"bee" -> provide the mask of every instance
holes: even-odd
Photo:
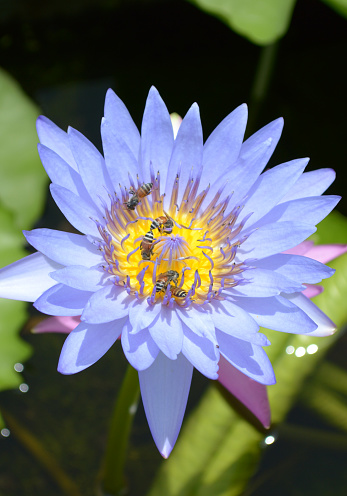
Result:
[[[141,254],[142,260],[150,260],[153,253],[154,238],[153,233],[152,231],[148,231],[144,236],[140,245]]]
[[[150,227],[150,230],[158,229],[160,233],[161,234],[165,233],[166,234],[171,234],[173,229],[174,223],[172,219],[164,212],[165,216],[161,216],[155,219],[152,223]]]
[[[132,186],[129,190],[129,194],[133,196],[126,202],[124,202],[126,205],[128,210],[135,210],[135,207],[139,204],[140,200],[151,193],[151,188],[152,190],[153,183],[143,183],[136,191]]]
[[[166,290],[167,287],[169,283],[173,282],[177,288],[177,284],[179,276],[178,272],[171,270],[167,271],[167,272],[159,274],[158,279],[157,277],[155,288],[156,286],[156,292],[158,293]]]
[[[170,286],[170,290],[173,297],[174,296],[178,298],[184,298],[186,297],[188,293],[184,290],[180,288],[176,287]]]

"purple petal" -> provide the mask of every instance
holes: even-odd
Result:
[[[185,116],[178,131],[174,144],[167,175],[165,192],[171,192],[178,173],[181,186],[178,193],[178,204],[180,204],[183,196],[185,185],[187,184],[192,168],[194,173],[198,172],[202,163],[203,143],[203,137],[198,104],[194,103]],[[167,194],[165,199],[168,203],[171,196]]]
[[[321,220],[327,216],[340,200],[342,198],[338,196],[329,196],[327,195],[322,197],[310,197],[291,201],[277,205],[266,215],[257,222],[252,225],[252,229],[256,227],[260,227],[268,223],[290,221],[294,219],[300,219],[300,222],[310,225],[317,225]]]
[[[168,167],[174,142],[172,125],[168,111],[157,90],[153,86],[149,92],[143,117],[141,135],[141,164],[140,168],[143,178],[146,183],[150,178],[150,172],[151,162],[155,172],[160,170],[161,184],[165,184]]]
[[[223,174],[232,166],[239,156],[247,122],[247,105],[243,104],[238,107],[223,120],[212,133],[207,140],[204,146],[203,157],[204,172],[201,185],[202,189],[210,183],[214,183],[215,179]]]
[[[76,130],[70,127],[68,133],[71,148],[78,166],[79,171],[83,182],[89,194],[96,205],[103,210],[104,204],[108,202],[108,194],[113,192],[113,186],[106,167],[104,159],[95,146],[80,133]]]
[[[312,196],[318,196],[324,193],[326,189],[330,186],[335,179],[336,174],[334,170],[330,169],[320,169],[318,170],[310,171],[303,174],[298,180],[288,193],[283,197],[281,202],[285,202],[301,198]]]
[[[314,330],[306,334],[306,335],[318,337],[323,337],[331,335],[336,331],[336,326],[314,303],[301,293],[295,293],[292,295],[282,295],[287,299],[301,309],[316,323],[318,327]]]
[[[138,371],[144,370],[151,366],[159,353],[159,349],[152,338],[147,328],[135,334],[130,332],[132,328],[130,323],[128,320],[123,329],[121,339],[123,350],[126,357],[130,364]]]
[[[52,333],[50,332],[57,333],[70,333],[74,329],[75,329],[80,322],[79,316],[57,316],[53,317],[46,318],[38,323],[38,324],[31,329],[31,332],[35,334],[38,333],[47,333],[45,332]]]
[[[319,282],[323,279],[330,277],[334,274],[335,270],[306,256],[302,256],[285,254],[278,254],[263,259],[252,262],[254,266],[271,271],[276,271],[276,273],[297,282],[302,282],[314,284]],[[251,275],[254,271],[250,271]]]
[[[284,163],[264,172],[256,181],[247,193],[247,198],[245,206],[240,215],[238,220],[240,221],[253,212],[248,225],[253,225],[275,206],[300,176],[308,163],[309,159],[304,159],[299,159]]]
[[[103,147],[107,169],[114,189],[120,184],[126,187],[129,187],[129,174],[135,179],[137,173],[139,172],[137,159],[127,144],[124,139],[114,133],[114,129],[111,123],[103,118],[101,129]]]
[[[191,382],[193,367],[189,361],[180,353],[175,361],[168,359],[163,353],[159,353],[155,361],[148,369],[139,372],[139,376],[142,399],[146,415],[155,444],[163,457],[167,459],[173,448],[179,433],[183,419],[189,392]]]
[[[58,367],[59,372],[67,375],[79,372],[89,367],[99,360],[109,349],[115,342],[121,333],[125,319],[121,319],[109,323],[93,325],[82,322],[69,334],[64,343],[60,356]]]
[[[190,308],[186,309],[178,307],[176,310],[177,314],[182,322],[190,329],[196,334],[205,337],[211,338],[214,334],[214,329],[215,329],[211,314],[198,307],[191,306]]]
[[[67,189],[87,201],[91,201],[90,197],[85,188],[79,173],[70,166],[58,155],[51,149],[39,144],[38,147],[40,158],[45,169],[52,182]]]
[[[123,288],[112,285],[108,285],[95,293],[91,296],[86,304],[80,319],[84,321],[95,324],[99,324],[122,318],[128,315],[129,311],[129,304],[133,301],[133,297],[126,292]]]
[[[299,282],[297,282],[273,270],[268,270],[260,268],[250,269],[252,270],[247,271],[242,274],[243,282],[235,287],[225,289],[227,292],[236,296],[257,297],[265,297],[274,296],[280,294],[281,292],[288,293],[302,291],[306,288]]]
[[[157,316],[161,309],[161,305],[159,304],[151,306],[147,304],[146,300],[139,301],[135,299],[129,307],[129,320],[132,328],[131,331],[132,333],[136,333],[152,324],[152,323]]]
[[[37,128],[37,132],[41,143],[52,150],[56,153],[69,165],[78,172],[78,168],[70,148],[69,141],[67,133],[62,130],[57,126],[53,122],[47,118],[43,116],[39,116],[36,123]]]
[[[245,156],[249,154],[254,148],[258,148],[261,144],[270,139],[271,139],[271,146],[267,150],[266,154],[262,157],[262,162],[259,166],[261,172],[265,167],[273,153],[276,147],[282,133],[284,123],[283,118],[278,118],[265,126],[249,137],[242,145],[240,155]]]
[[[264,157],[268,156],[268,152],[272,144],[271,137],[269,139],[258,145],[248,150],[247,153],[240,155],[237,161],[223,174],[214,181],[211,186],[205,200],[206,205],[210,201],[220,189],[225,188],[221,196],[221,200],[232,193],[232,200],[227,207],[225,212],[226,214],[240,202],[243,200],[247,192],[256,180],[261,172],[263,168]]]
[[[105,112],[105,118],[110,124],[115,135],[123,139],[132,152],[135,157],[138,158],[140,146],[140,134],[129,113],[125,105],[115,93],[110,88],[106,94],[104,114]]]
[[[60,284],[56,284],[56,285],[47,290],[35,301],[34,306],[36,308],[43,313],[50,315],[63,316],[78,316],[82,314],[83,309],[87,303],[88,299],[91,297],[92,293],[88,291],[82,291]]]
[[[88,268],[76,265],[74,266],[66,267],[51,273],[51,277],[58,282],[76,289],[87,291],[96,292],[107,284],[112,284],[108,278],[112,277],[101,268]]]
[[[76,229],[85,234],[100,237],[100,234],[93,219],[97,220],[102,218],[101,212],[94,206],[92,202],[88,203],[67,189],[57,185],[51,184],[50,188],[53,199],[66,218]]]
[[[184,335],[183,336],[182,353],[198,371],[210,379],[218,379],[218,373],[219,350],[209,339],[198,335],[190,330],[184,323],[183,326]]]
[[[276,382],[271,363],[262,347],[226,334],[216,329],[216,333],[220,348],[221,353],[232,365],[245,374],[259,383],[268,385],[273,384]]]
[[[222,301],[216,301],[209,305],[211,312],[211,316],[215,326],[222,331],[233,336],[250,341],[254,340],[258,334],[259,327],[252,317],[248,313],[238,306],[227,300]]]
[[[238,159],[229,170],[224,172],[213,184],[207,197],[208,202],[215,195],[219,188],[229,182],[234,192],[231,207],[236,205],[242,201],[247,192],[251,187],[265,167],[272,154],[279,140],[283,127],[283,119],[279,118],[265,126],[245,141],[242,145]],[[226,193],[230,194],[230,187]]]
[[[102,263],[104,259],[103,258],[100,251],[88,240],[86,236],[72,233],[47,229],[37,229],[30,231],[22,231],[28,242],[36,249],[56,262],[66,266],[80,264],[89,267]]]
[[[177,356],[182,350],[183,335],[182,324],[175,311],[172,310],[161,304],[161,311],[156,319],[152,324],[148,326],[149,331],[154,341],[161,351],[171,360],[175,360]]]
[[[242,245],[238,251],[239,252],[244,254],[244,258],[264,258],[284,251],[297,245],[303,241],[316,231],[316,228],[306,224],[301,224],[297,222],[291,222],[287,221],[268,224],[254,231]]]
[[[219,380],[222,385],[255,415],[265,428],[269,428],[271,421],[271,413],[266,386],[255,381],[250,378],[231,365],[222,355],[219,364]]]
[[[34,253],[5,267],[0,270],[0,297],[5,298],[33,302],[43,293],[50,288],[56,285],[56,281],[51,278],[49,274],[54,270],[61,268],[61,266],[40,253]]]
[[[235,304],[249,313],[258,325],[267,328],[282,332],[298,334],[307,334],[317,329],[317,324],[303,311],[294,304],[281,296],[276,296],[267,298],[235,298]]]

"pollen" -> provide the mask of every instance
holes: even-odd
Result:
[[[105,209],[104,223],[97,222],[97,226],[103,241],[99,247],[103,252],[105,263],[103,267],[106,272],[113,277],[114,283],[139,299],[146,298],[149,305],[160,303],[170,305],[177,304],[186,308],[193,302],[203,304],[216,298],[221,300],[223,288],[236,286],[242,279],[242,273],[246,268],[237,258],[237,252],[245,238],[241,237],[242,228],[247,219],[237,222],[241,208],[227,209],[231,196],[220,202],[222,190],[218,191],[212,199],[206,200],[209,190],[209,186],[199,193],[200,174],[192,175],[186,183],[180,204],[178,204],[178,191],[181,186],[179,175],[177,175],[167,210],[164,210],[164,194],[160,195],[160,176],[152,171],[150,182],[141,182],[137,177],[137,185],[132,180],[130,191],[120,185],[120,193],[110,195],[111,206]]]

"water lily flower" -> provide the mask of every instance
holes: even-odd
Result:
[[[283,124],[282,119],[276,119],[243,142],[248,108],[243,104],[227,116],[204,143],[198,106],[194,103],[184,118],[175,137],[167,108],[156,89],[151,87],[147,100],[140,134],[122,101],[109,89],[101,128],[104,156],[79,132],[71,128],[65,133],[45,117],[38,118],[39,154],[51,181],[51,195],[67,219],[81,234],[42,229],[23,233],[37,252],[0,270],[0,297],[34,301],[34,306],[45,314],[59,316],[81,316],[81,323],[66,337],[57,369],[64,374],[73,374],[83,370],[100,359],[120,336],[123,350],[130,364],[138,370],[142,399],[153,438],[162,456],[168,457],[176,441],[184,414],[194,367],[208,378],[218,379],[218,365],[221,356],[242,373],[262,384],[274,384],[275,378],[271,364],[263,348],[271,343],[258,329],[262,326],[282,332],[321,336],[332,334],[336,325],[303,294],[305,283],[314,284],[333,274],[333,269],[305,256],[281,253],[302,242],[316,230],[315,226],[331,211],[339,200],[338,196],[321,196],[334,179],[334,171],[327,169],[303,173],[309,159],[297,159],[279,165],[262,173],[279,140]]]
[[[220,354],[218,377],[219,382],[249,410],[262,424],[266,428],[270,428],[271,418],[271,411],[267,393],[267,388],[265,385],[255,381],[237,369]],[[347,252],[347,245],[343,244],[315,245],[312,241],[306,241],[285,252],[287,253],[301,255],[326,263],[338,257]],[[45,333],[49,332],[60,333],[68,333],[75,329],[80,322],[80,317],[65,317],[53,317],[47,318],[38,323],[33,329],[33,333]],[[302,292],[309,298],[311,298],[322,292],[323,288],[317,285],[305,285],[306,289]]]

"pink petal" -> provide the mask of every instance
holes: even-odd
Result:
[[[299,255],[303,256],[304,254],[306,257],[306,253],[314,246],[314,242],[312,241],[305,241],[290,249],[283,251],[284,254],[288,254]]]
[[[283,252],[283,253],[288,254],[293,254],[305,256],[312,259],[316,260],[322,263],[326,263],[338,257],[347,252],[347,244],[339,244],[319,245],[315,246],[313,241],[305,241],[290,249]]]
[[[305,256],[318,261],[322,263],[326,263],[342,255],[347,252],[347,244],[330,244],[328,245],[322,245],[312,246],[305,254]]]
[[[253,380],[232,366],[227,360],[220,356],[219,367],[219,380],[222,385],[242,403],[258,418],[265,428],[269,428],[271,421],[271,413],[268,399],[266,386]]]
[[[60,333],[70,333],[74,329],[75,329],[80,322],[80,316],[59,316],[55,317],[51,317],[43,320],[31,330],[34,333],[57,332]]]
[[[312,298],[320,294],[325,289],[321,286],[317,285],[306,284],[304,285],[308,288],[302,292],[307,298]]]

